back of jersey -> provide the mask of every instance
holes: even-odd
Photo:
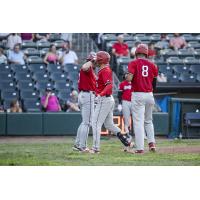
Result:
[[[157,77],[158,73],[158,69],[156,65],[147,59],[141,58],[139,58],[129,63],[128,68],[129,73],[133,74],[132,86],[134,92],[152,92],[153,90],[152,81],[153,83],[153,78]]]

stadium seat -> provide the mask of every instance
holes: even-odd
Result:
[[[177,75],[168,75],[167,78],[167,82],[174,83],[178,83],[179,81],[179,76]]]
[[[200,74],[200,65],[191,65],[189,71],[190,69],[191,74],[192,73]]]
[[[65,102],[69,99],[70,95],[70,92],[68,91],[60,91],[58,94],[59,101],[60,100],[62,101]]]
[[[34,72],[33,79],[36,81],[49,81],[49,79],[50,79],[48,74],[46,72],[45,74],[42,72],[36,72],[35,74]]]
[[[153,34],[150,36],[150,40],[155,43],[159,41],[160,41],[161,37],[161,35],[159,34]]]
[[[194,56],[195,52],[192,50],[184,49],[180,49],[178,52],[179,59],[180,58],[184,58],[189,56],[191,56],[189,57]]]
[[[55,82],[58,81],[66,81],[67,80],[67,76],[61,72],[54,72],[56,73],[51,73],[50,78],[51,80]]]
[[[27,99],[23,101],[23,106],[25,111],[28,112],[37,112],[41,111],[41,104],[39,100],[30,100],[32,99],[29,100]]]
[[[151,39],[151,37],[149,36],[137,34],[136,36],[135,34],[134,40],[139,41],[150,41]]]
[[[1,91],[6,90],[15,90],[16,88],[16,83],[13,81],[4,81],[0,80],[0,90],[3,90]]]
[[[73,81],[77,82],[79,77],[79,73],[77,72],[70,72],[68,75],[67,79],[72,81],[75,82]]]
[[[200,59],[200,49],[196,49],[195,48],[194,53],[195,58]]]
[[[168,74],[172,74],[173,70],[172,72],[172,67],[167,65],[167,64],[163,65],[159,65],[159,71],[164,74],[167,75]]]
[[[24,50],[24,53],[28,56],[40,56],[40,51],[35,48],[28,48]]]
[[[199,60],[193,57],[187,57],[184,59],[184,63],[188,65],[189,63],[189,65],[192,64],[200,64]]]
[[[7,90],[9,91],[1,91],[1,99],[6,100],[20,99],[19,98],[19,93],[16,91],[11,91]]]
[[[49,64],[47,67],[48,72],[52,73],[53,72],[62,72],[62,66],[59,65]]]
[[[33,73],[39,72],[44,73],[46,73],[46,65],[44,64],[31,64],[28,66],[30,71]]]
[[[173,66],[173,68],[174,72],[179,74],[184,73],[188,73],[189,71],[189,67],[182,65],[177,65]]]
[[[179,59],[181,58],[175,57],[169,57],[166,61],[168,62],[166,63],[173,64],[183,64],[183,60]]]
[[[59,33],[52,33],[51,35],[50,33],[49,41],[52,42],[57,41],[55,40],[60,40],[61,37]]]
[[[180,81],[183,82],[189,82],[187,83],[191,82],[189,83],[195,83],[196,81],[196,75],[192,74],[186,74],[182,73],[180,76]]]
[[[22,73],[16,73],[15,76],[15,80],[17,81],[21,80],[26,81],[32,81],[32,77],[30,73],[20,72]]]
[[[198,74],[196,79],[197,79],[198,82],[200,82],[200,74]]]
[[[66,43],[62,40],[57,40],[52,43],[55,44],[56,48],[62,48],[64,43]]]
[[[10,66],[13,72],[16,73],[21,72],[19,73],[23,72],[27,73],[28,71],[28,67],[25,65],[11,64]]]
[[[195,48],[200,48],[200,43],[197,41],[190,41],[192,42],[188,42],[188,47]]]
[[[0,72],[12,73],[11,72],[11,67],[9,65],[5,64],[0,64]]]
[[[44,64],[43,59],[41,57],[37,56],[30,56],[29,58],[28,56],[28,61],[29,65],[33,63],[39,63]]]
[[[12,74],[7,72],[0,72],[0,80],[3,81],[13,81],[14,78]]]
[[[66,82],[61,81],[59,82],[57,82],[54,84],[54,88],[59,91],[63,90],[67,91],[71,91],[71,87],[74,86],[70,83],[65,81]]]
[[[177,52],[171,49],[164,49],[166,50],[162,50],[160,53],[162,57],[163,55],[164,59],[166,59],[172,57],[176,58],[174,57],[177,56]]]
[[[182,36],[187,42],[191,41],[195,41],[197,39],[190,34],[183,34]]]
[[[64,71],[66,72],[70,72],[77,71],[79,72],[80,68],[80,66],[76,64],[66,64],[64,67]]]
[[[44,48],[40,50],[39,49],[40,55],[40,57],[44,57],[45,56],[48,51],[49,53],[49,48]]]
[[[25,91],[27,90],[32,91],[35,89],[34,84],[32,81],[18,81],[17,86],[18,90]]]
[[[38,41],[37,44],[38,49],[49,48],[51,44],[50,42],[40,41]]]
[[[32,48],[36,48],[37,46],[35,42],[29,41],[23,41],[21,47],[22,45],[22,49]]]
[[[20,91],[20,95],[21,99],[25,100],[29,99],[27,100],[31,99],[34,100],[38,100],[39,98],[39,93],[36,91]]]
[[[35,88],[39,91],[44,91],[47,87],[51,87],[52,89],[52,85],[53,86],[51,82],[47,81],[40,81],[42,82],[38,82],[35,84]]]

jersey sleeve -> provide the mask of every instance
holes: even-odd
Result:
[[[105,70],[102,74],[102,78],[104,85],[112,84],[112,71],[110,70]]]
[[[134,64],[132,62],[128,64],[128,72],[134,75],[135,71]]]

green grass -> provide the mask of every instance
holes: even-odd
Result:
[[[111,138],[107,140],[102,139],[101,144],[101,153],[97,155],[76,152],[72,151],[72,147],[74,138],[70,137],[63,137],[63,139],[59,141],[54,141],[51,137],[49,141],[35,140],[27,143],[26,141],[18,143],[19,142],[8,142],[0,143],[0,165],[5,165],[42,166],[61,166],[65,165],[76,166],[92,166],[96,165],[101,166],[111,166],[116,165],[125,166],[129,165],[134,166],[136,165],[155,166],[171,165],[176,166],[182,165],[187,166],[200,166],[200,153],[159,153],[159,149],[170,147],[200,147],[200,140],[185,140],[177,141],[158,139],[157,141],[158,153],[151,153],[147,151],[145,154],[141,155],[130,154],[122,152],[122,146],[116,138]],[[91,146],[91,137],[88,144]]]

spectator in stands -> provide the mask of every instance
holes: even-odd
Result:
[[[7,64],[7,58],[4,54],[4,51],[1,47],[0,50],[0,64]]]
[[[11,108],[7,109],[7,112],[12,112],[17,113],[17,112],[21,113],[22,112],[22,108],[21,108],[18,100],[13,100],[12,102],[11,100],[10,107]]]
[[[31,33],[21,33],[21,38],[24,42],[25,39],[26,41],[29,40],[33,40],[33,34]]]
[[[149,43],[148,46],[148,56],[150,59],[155,57],[157,54],[157,53],[154,47],[154,43]]]
[[[40,41],[44,41],[45,42],[49,40],[50,34],[48,33],[35,33],[33,39],[34,42]]]
[[[16,44],[21,44],[22,42],[22,40],[20,36],[16,33],[12,33],[11,36],[10,34],[7,40],[7,47],[12,50]]]
[[[133,44],[135,45],[131,48],[130,57],[133,58],[135,57],[135,51],[138,45],[142,43],[139,41],[137,41]]]
[[[62,51],[60,54],[59,58],[61,64],[63,65],[72,63],[74,64],[78,64],[78,58],[75,52],[71,50],[70,49],[70,44],[68,40],[63,46]]]
[[[52,89],[50,88],[46,88],[46,93],[41,99],[41,104],[43,108],[44,111],[51,112],[57,112],[61,111],[61,109],[58,99],[55,95],[52,94]]]
[[[181,49],[184,48],[188,47],[187,46],[187,44],[184,38],[179,35],[181,34],[177,33],[174,33],[174,37],[170,39],[170,47],[175,50]]]
[[[18,44],[17,43],[14,47],[14,49],[9,51],[8,55],[8,59],[10,63],[24,65],[25,63],[25,61],[27,58],[24,53],[20,50],[20,45]]]
[[[50,45],[49,52],[48,51],[44,58],[44,64],[45,62],[48,66],[49,62],[51,64],[57,64],[57,62],[59,59],[59,58],[56,51],[56,47],[54,44]]]
[[[169,48],[169,42],[167,41],[166,34],[161,34],[161,41],[159,41],[155,44],[155,48],[161,50]]]
[[[113,44],[112,49],[112,54],[116,56],[116,57],[127,56],[128,56],[129,52],[129,49],[127,44],[125,42],[124,44],[124,39],[123,35],[119,35],[117,39],[118,40],[117,42]]]
[[[78,92],[75,90],[73,90],[70,95],[70,98],[67,102],[67,108],[68,106],[67,112],[76,112],[80,111],[80,109],[78,105]]]

